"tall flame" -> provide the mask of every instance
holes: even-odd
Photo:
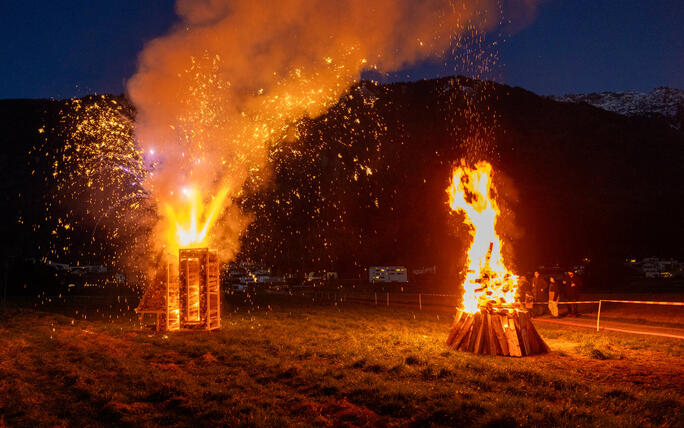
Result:
[[[186,187],[181,190],[181,197],[186,199],[185,203],[173,205],[169,203],[164,204],[168,223],[166,229],[166,243],[175,243],[174,253],[178,248],[193,248],[206,246],[209,236],[209,230],[216,221],[228,192],[228,187],[224,187],[208,201],[193,187]]]
[[[460,165],[453,169],[451,183],[447,190],[450,208],[465,215],[464,221],[470,228],[470,234],[473,239],[469,249],[467,262],[468,268],[464,283],[463,308],[465,312],[474,313],[487,304],[502,305],[514,303],[517,286],[517,277],[506,268],[501,251],[501,241],[495,230],[496,221],[500,211],[494,198],[495,188],[492,182],[492,165],[485,161],[480,161],[471,168],[462,159]]]

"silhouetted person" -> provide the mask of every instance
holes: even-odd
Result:
[[[557,302],[559,301],[560,297],[560,284],[556,282],[555,278],[552,275],[549,279],[550,281],[548,289],[548,304],[549,310],[551,314],[554,318],[558,318],[558,306]]]
[[[530,283],[525,276],[520,276],[517,283],[518,287],[519,301],[524,302],[526,309],[532,309],[532,303],[534,299]]]
[[[538,273],[540,272],[535,272],[532,282],[532,293],[536,302],[544,302],[548,301],[548,284],[546,280]],[[545,312],[545,306],[543,305],[535,307],[534,315],[543,315]]]
[[[568,301],[574,302],[579,300],[579,293],[582,283],[580,277],[571,271],[567,273],[566,284],[566,293]],[[576,317],[579,315],[577,303],[573,303],[569,305],[569,312],[570,316]]]

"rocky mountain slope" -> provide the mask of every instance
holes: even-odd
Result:
[[[684,90],[665,87],[659,87],[648,93],[628,91],[624,92],[607,92],[584,94],[571,94],[559,96],[551,96],[550,98],[556,101],[563,102],[586,103],[602,109],[629,116],[659,116],[665,118],[678,129],[682,130],[684,123]]]

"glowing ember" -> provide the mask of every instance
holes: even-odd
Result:
[[[468,251],[468,269],[464,282],[463,310],[471,314],[488,304],[500,306],[514,303],[517,284],[517,277],[506,268],[501,251],[501,242],[495,230],[496,222],[500,212],[494,197],[495,189],[492,180],[492,167],[488,162],[480,161],[472,168],[467,165],[462,159],[460,165],[454,168],[451,183],[447,190],[451,209],[465,215],[464,221],[470,228],[470,234],[473,240]]]

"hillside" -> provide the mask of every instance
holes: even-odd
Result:
[[[627,117],[583,104],[559,103],[518,88],[457,78],[380,86],[363,82],[325,116],[304,124],[299,143],[276,154],[275,184],[262,192],[254,205],[262,207],[250,232],[260,237],[259,245],[247,245],[246,253],[291,267],[309,264],[310,260],[329,259],[334,266],[352,269],[356,263],[425,266],[438,265],[444,273],[462,266],[465,231],[447,210],[445,193],[451,165],[461,157],[490,160],[501,173],[498,179],[507,222],[502,225],[515,263],[523,271],[542,264],[571,264],[587,257],[595,260],[645,254],[679,254],[684,231],[680,223],[684,150],[682,135],[657,118]]]
[[[675,127],[680,130],[684,129],[684,90],[665,87],[659,87],[648,93],[631,91],[594,93],[586,94],[570,94],[559,96],[550,96],[551,99],[562,102],[586,103],[602,109],[629,116],[641,116],[662,117],[671,123]]]
[[[618,260],[624,257],[654,254],[682,256],[683,218],[684,136],[659,117],[629,117],[585,104],[558,102],[519,88],[457,77],[381,86],[365,81],[351,89],[325,116],[299,122],[296,133],[276,145],[271,155],[273,173],[263,186],[247,188],[241,203],[244,209],[253,212],[255,220],[243,236],[243,256],[278,267],[282,271],[334,270],[355,276],[365,266],[376,264],[401,264],[413,267],[437,265],[441,276],[452,279],[462,267],[467,231],[447,210],[445,193],[452,164],[460,158],[487,159],[495,165],[505,221],[499,226],[509,245],[504,248],[518,269],[526,270],[542,264],[574,264],[587,257],[593,260]],[[95,240],[98,218],[81,219],[82,230],[71,231],[64,238],[51,235],[51,227],[36,228],[45,219],[45,209],[73,210],[73,206],[56,208],[41,196],[55,191],[48,179],[50,165],[28,150],[44,141],[37,128],[45,127],[52,150],[65,142],[58,129],[60,111],[67,102],[47,100],[0,100],[0,139],[5,209],[0,227],[13,245],[10,254],[17,257],[59,256],[59,248],[70,248],[64,259],[89,258],[81,263],[99,262],[113,248],[122,248],[133,235],[139,240],[146,232],[145,226],[118,232]],[[104,194],[120,192],[116,181],[106,181]]]

